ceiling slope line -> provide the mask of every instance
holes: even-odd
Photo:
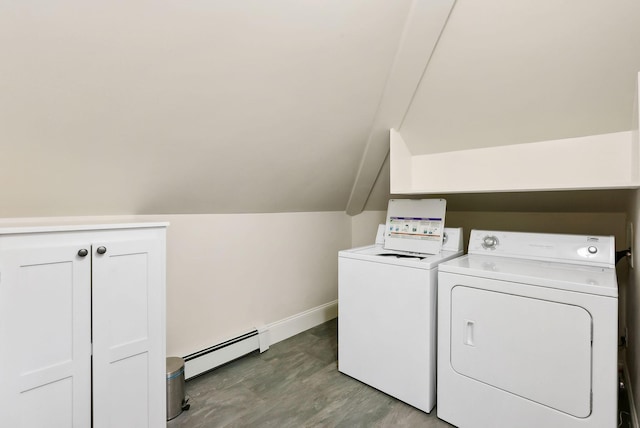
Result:
[[[453,8],[456,0],[414,0],[411,7],[393,64],[384,89],[367,141],[346,209],[347,215],[356,215],[362,212],[389,151],[389,132],[391,128],[399,129],[405,117],[413,99]]]
[[[439,43],[441,37],[443,33],[452,11],[456,0],[451,0],[451,6],[444,20],[440,29],[437,33],[437,37],[434,43],[427,56],[426,61],[419,78],[414,91],[412,93],[409,101],[406,106],[403,110],[402,118],[397,126],[396,131],[400,132],[402,127],[409,112],[412,106],[417,95],[417,90],[425,76],[434,53]]]

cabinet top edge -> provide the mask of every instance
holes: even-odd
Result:
[[[169,222],[142,222],[138,223],[116,223],[94,224],[42,225],[31,225],[0,227],[0,235],[6,235],[30,233],[68,232],[77,231],[89,231],[108,230],[131,229],[156,228],[165,228],[169,226]]]

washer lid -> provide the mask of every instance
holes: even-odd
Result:
[[[439,265],[439,272],[450,272],[475,277],[479,277],[571,291],[613,297],[618,297],[618,288],[615,268],[588,266],[554,262],[472,254],[453,259]]]
[[[437,254],[428,254],[412,256],[399,254],[395,252],[386,250],[382,245],[373,245],[345,250],[339,252],[339,258],[348,258],[378,263],[382,263],[421,269],[432,269],[436,267],[441,263],[462,255],[464,251],[442,251]]]

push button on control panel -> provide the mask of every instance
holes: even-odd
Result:
[[[585,247],[584,246],[579,249],[578,250],[578,255],[582,258],[591,259],[595,259],[600,258],[603,256],[600,252],[600,248],[598,246],[590,245]]]

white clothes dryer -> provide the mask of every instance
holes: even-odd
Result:
[[[339,371],[426,412],[430,412],[435,404],[436,345],[437,267],[441,262],[463,255],[462,229],[444,228],[446,240],[440,253],[405,256],[387,251],[381,244],[347,250],[339,252],[338,349],[338,365]]]
[[[614,428],[617,423],[617,325],[618,292],[615,268],[615,246],[613,237],[522,233],[472,230],[467,255],[440,265],[438,289],[438,417],[460,428],[540,428]]]

